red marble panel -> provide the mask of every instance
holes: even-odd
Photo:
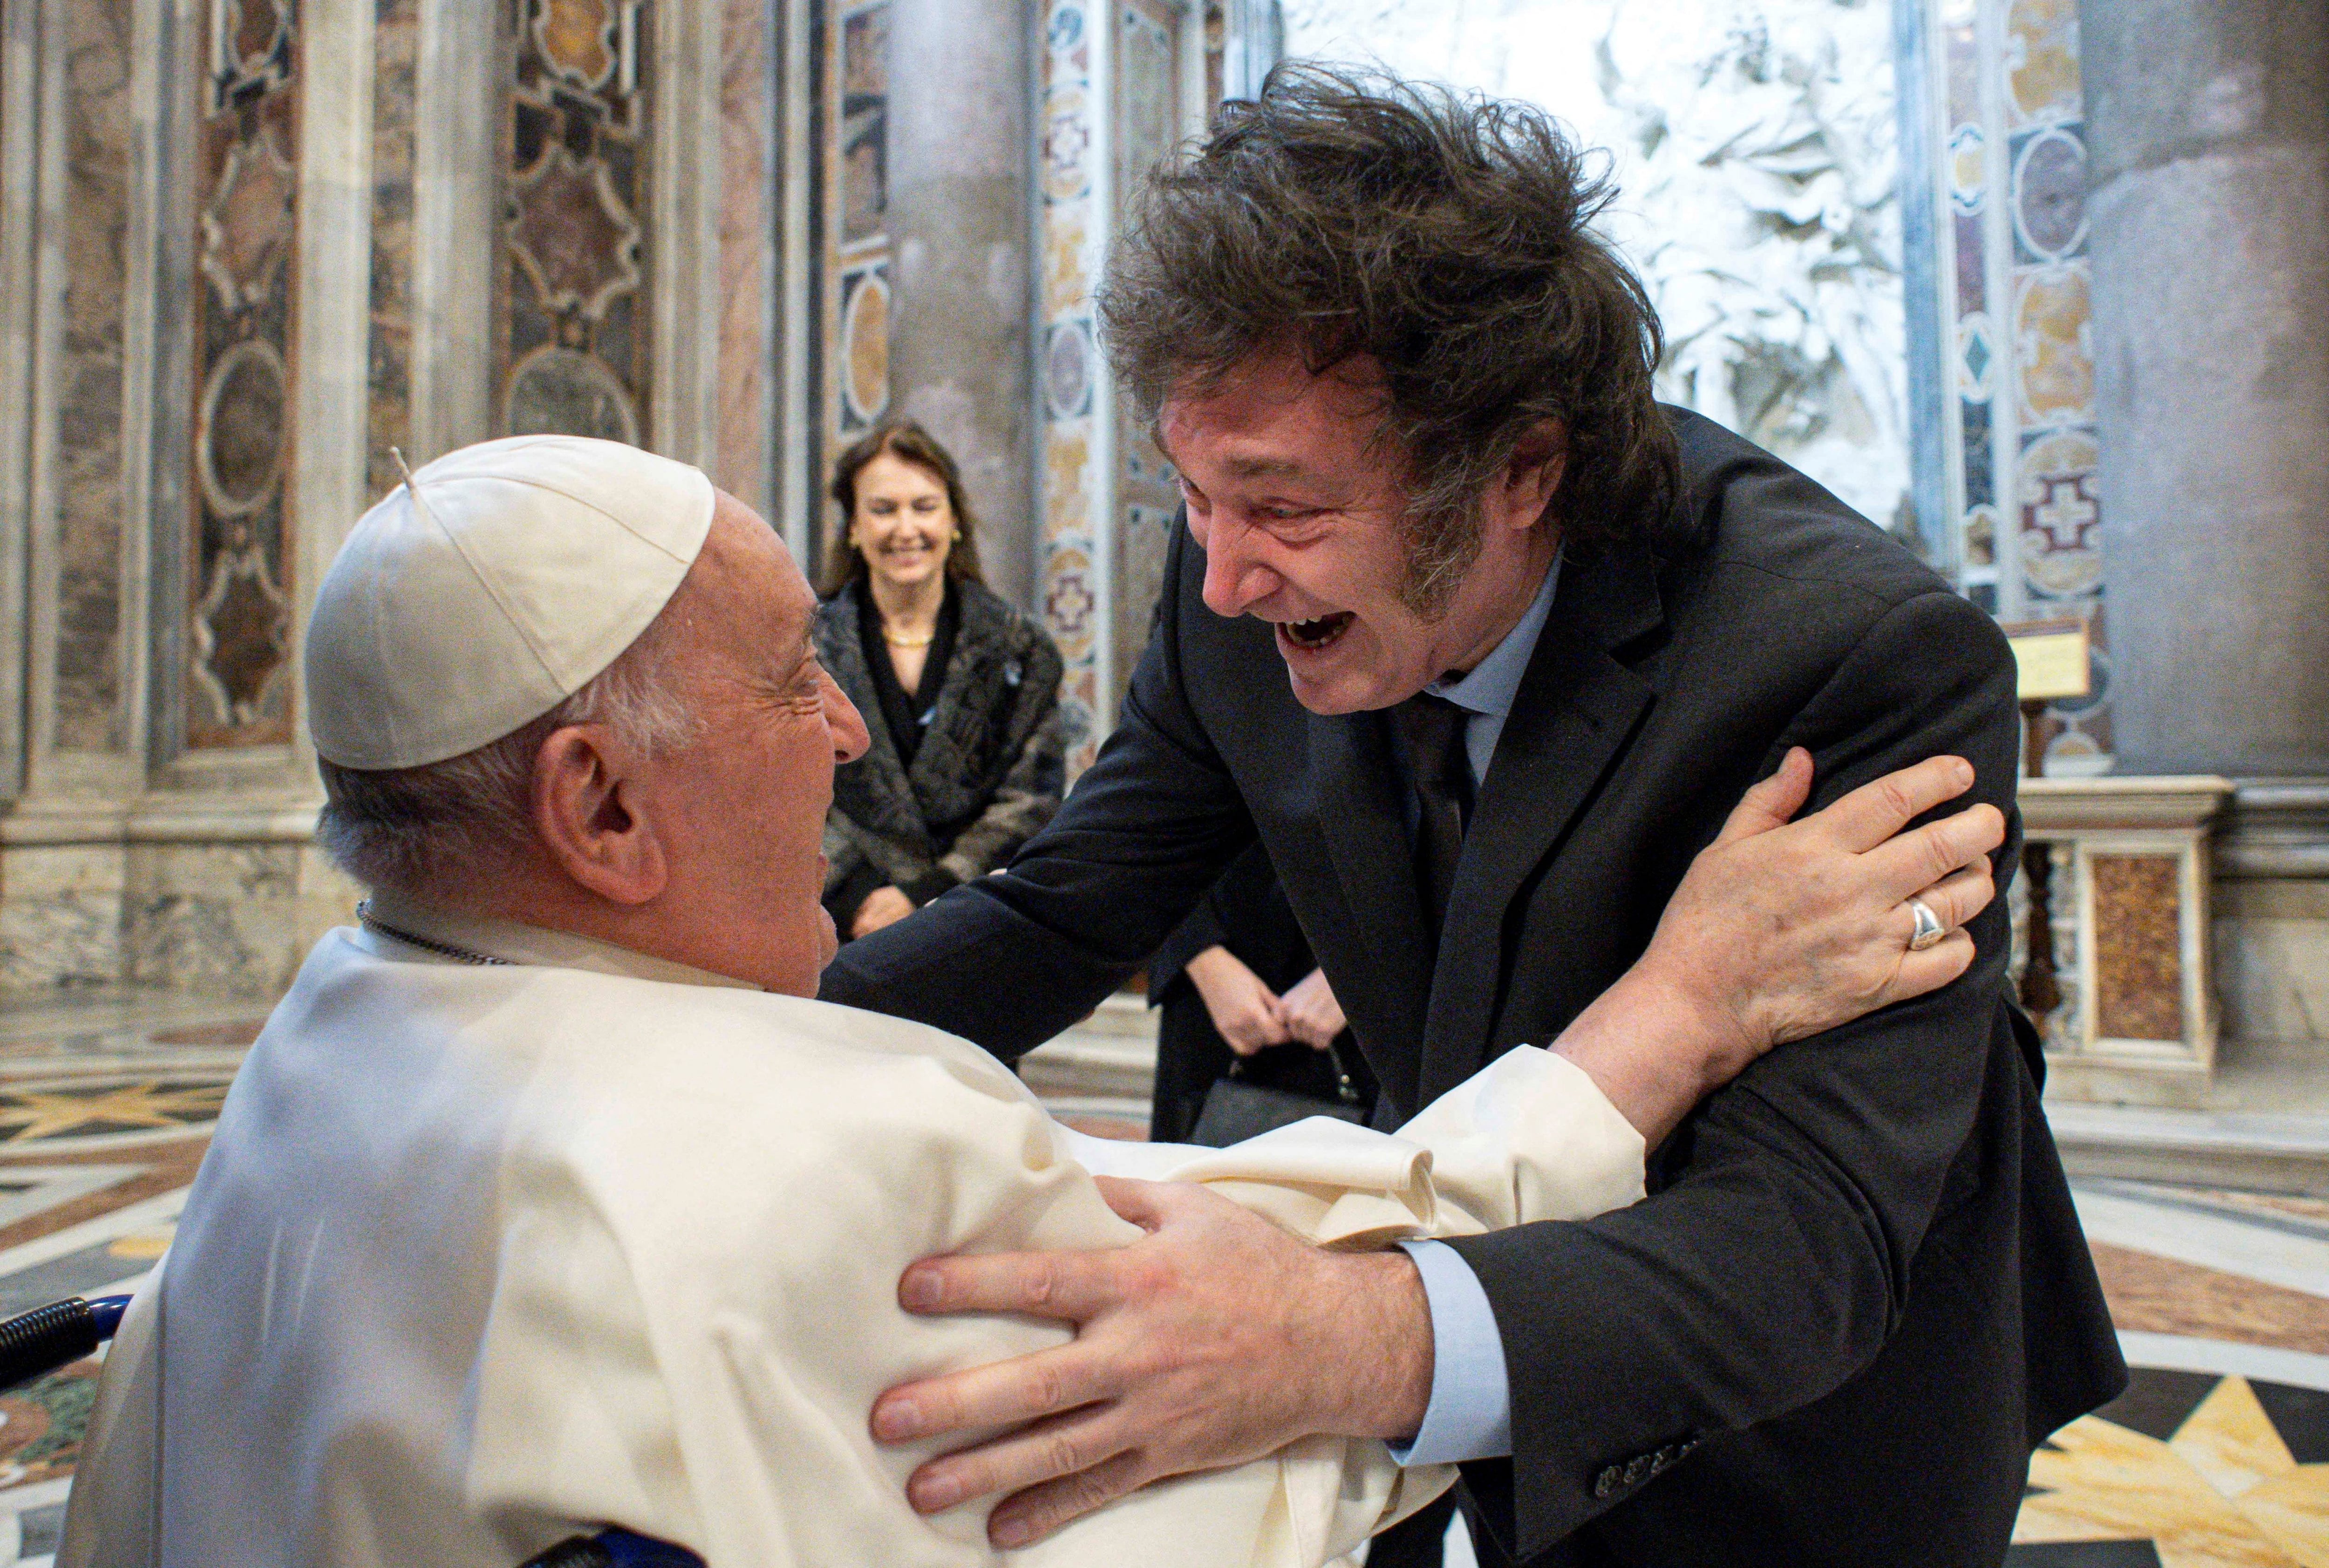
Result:
[[[2179,864],[2171,855],[2091,855],[2098,1034],[2104,1038],[2174,1042],[2184,1037]]]

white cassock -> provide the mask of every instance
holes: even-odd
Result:
[[[141,1293],[109,1357],[58,1563],[64,1568],[304,1564],[506,1568],[578,1530],[608,1523],[693,1548],[716,1568],[1318,1568],[1445,1488],[1451,1469],[1400,1469],[1379,1441],[1314,1438],[1250,1464],[1159,1484],[1013,1554],[985,1544],[985,1500],[926,1520],[905,1503],[904,1479],[935,1446],[877,1447],[867,1430],[874,1398],[891,1385],[1065,1342],[1062,1326],[996,1317],[918,1319],[896,1305],[902,1269],[927,1254],[1121,1246],[1140,1234],[1101,1201],[1093,1172],[1202,1181],[1310,1241],[1346,1247],[1597,1214],[1641,1196],[1643,1143],[1580,1070],[1541,1050],[1515,1050],[1391,1137],[1322,1118],[1225,1151],[1103,1143],[1059,1127],[1013,1074],[979,1048],[927,1026],[750,988],[578,938],[382,904],[381,919],[516,963],[462,964],[368,931],[335,930],[314,950],[237,1078],[165,1266]]]

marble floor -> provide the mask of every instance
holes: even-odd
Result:
[[[2329,1201],[2099,1178],[2079,1183],[2077,1198],[2136,1378],[2118,1403],[2063,1430],[2036,1456],[2011,1556],[2011,1568],[2329,1568]],[[0,998],[0,1318],[71,1294],[97,1295],[132,1285],[166,1245],[226,1087],[264,1009],[126,989]],[[52,1554],[96,1375],[92,1360],[0,1397],[0,1568],[45,1568]],[[1137,1100],[1089,1082],[1054,1096],[1056,1109],[1089,1132],[1141,1137],[1146,1114]],[[1094,1038],[1092,1051],[1127,1055],[1126,1031],[1116,1027]]]

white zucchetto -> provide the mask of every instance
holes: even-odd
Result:
[[[701,470],[618,442],[549,435],[509,438],[458,449],[425,465],[361,518],[318,588],[304,654],[309,723],[318,756],[340,767],[371,771],[444,761],[504,737],[553,708],[609,666],[660,614],[702,550],[715,509],[715,489]]]

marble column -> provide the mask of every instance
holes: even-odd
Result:
[[[2095,338],[2118,760],[2122,771],[2230,774],[2242,779],[2219,835],[2213,902],[2215,960],[2226,1034],[2252,1063],[2286,1058],[2311,1071],[2329,1050],[2329,14],[2317,0],[2081,0],[2089,144]]]
[[[889,194],[895,302],[891,335],[891,408],[922,422],[956,456],[981,524],[979,545],[989,582],[1005,598],[1024,607],[1032,598],[1036,527],[1032,480],[1029,118],[1031,25],[1016,0],[894,0],[891,22]]]
[[[418,0],[413,113],[409,422],[413,440],[406,454],[415,466],[493,434],[495,256],[501,241],[498,137],[507,112],[496,9],[463,0]]]
[[[0,651],[9,665],[0,686],[7,705],[0,794],[13,798],[0,816],[0,988],[113,978],[120,967],[125,868],[118,823],[141,787],[145,543],[126,505],[125,382],[129,373],[132,303],[124,269],[133,225],[137,8],[26,2],[6,9],[0,158],[5,197],[0,345],[6,349],[5,436],[0,436]]]
[[[721,36],[726,6],[700,3],[655,5],[649,10],[655,27],[648,156],[652,161],[647,248],[650,256],[646,306],[651,327],[649,447],[725,479],[719,452],[720,351],[722,311],[721,245],[722,184],[727,171],[721,119],[725,109]],[[756,193],[740,192],[738,199],[750,202]]]
[[[770,0],[723,0],[721,38],[721,181],[714,210],[718,225],[718,381],[714,403],[713,476],[719,484],[781,526],[775,506],[775,409],[771,396],[777,328],[776,179],[778,14]]]
[[[2106,536],[2113,564],[2110,638],[2120,770],[2287,777],[2329,771],[2329,10],[2317,0],[2081,0],[2098,401]]]

